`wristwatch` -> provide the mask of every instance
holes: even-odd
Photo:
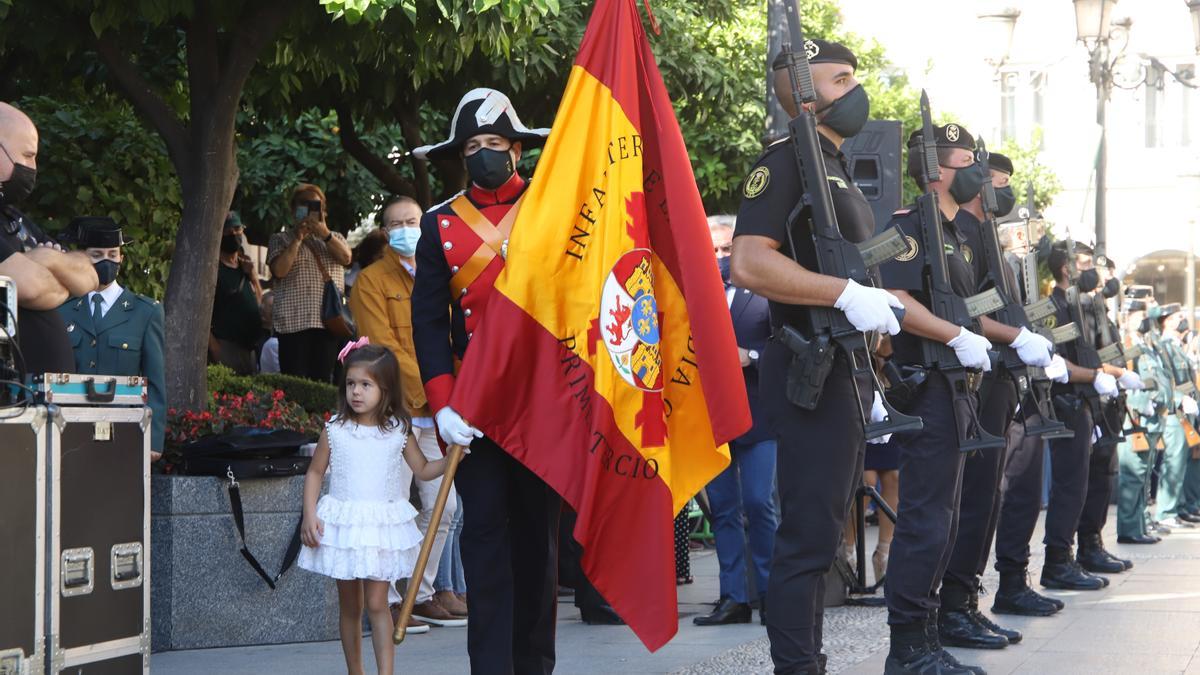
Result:
[[[326,243],[327,243],[332,239],[333,235],[333,233],[331,229],[329,233],[329,234],[321,240]]]
[[[753,362],[758,362],[760,355],[758,351],[753,349],[748,350],[748,355],[749,359]]]

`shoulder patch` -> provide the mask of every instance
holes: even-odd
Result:
[[[746,180],[743,191],[745,198],[749,199],[753,199],[759,196],[765,191],[769,184],[770,180],[770,169],[765,166],[759,166],[752,171]]]
[[[901,262],[908,262],[914,259],[917,255],[919,251],[918,243],[915,238],[909,235],[905,235],[905,240],[908,246],[907,250],[895,256],[894,260]]]

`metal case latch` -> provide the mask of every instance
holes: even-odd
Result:
[[[68,597],[89,594],[94,590],[94,569],[95,565],[93,549],[89,547],[64,550],[61,555],[61,592],[64,597]]]
[[[0,675],[21,675],[25,672],[22,668],[25,658],[23,650],[18,648],[0,651]]]
[[[96,441],[106,442],[112,440],[112,423],[108,421],[98,421],[94,423],[93,440]]]
[[[111,586],[115,590],[137,587],[141,586],[143,581],[143,546],[141,542],[115,544],[111,550]]]

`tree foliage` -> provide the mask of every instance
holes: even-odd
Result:
[[[1040,150],[1042,146],[1042,129],[1036,128],[1027,143],[1021,143],[1014,139],[1006,140],[997,150],[1007,156],[1014,162],[1014,172],[1012,182],[1019,204],[1025,204],[1026,185],[1032,181],[1034,189],[1034,204],[1036,212],[1043,212],[1053,201],[1055,197],[1062,189],[1062,185],[1056,173],[1048,166],[1039,161]]]

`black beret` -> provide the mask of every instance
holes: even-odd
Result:
[[[975,140],[966,128],[954,123],[941,126],[934,126],[933,131],[937,148],[960,148],[975,151]],[[916,129],[910,135],[907,145],[911,147],[918,145],[921,139],[922,129]]]
[[[849,65],[856,71],[858,67],[858,61],[854,53],[842,44],[819,39],[809,39],[805,41],[806,53],[810,64],[825,63],[840,63]],[[780,52],[772,62],[772,70],[779,70],[787,67],[787,58],[788,52]]]
[[[132,242],[123,238],[120,226],[111,217],[101,216],[84,216],[73,218],[66,229],[73,234],[71,238],[84,248],[115,248],[123,246]]]
[[[1000,153],[992,152],[989,155],[989,168],[1011,175],[1014,173],[1014,166],[1010,158]]]

